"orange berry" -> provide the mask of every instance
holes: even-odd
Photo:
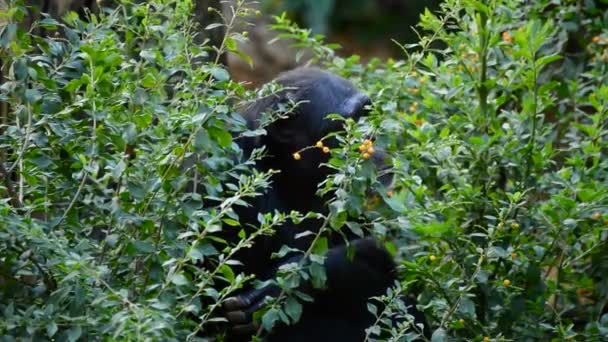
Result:
[[[360,152],[362,152],[366,151],[367,147],[364,145],[360,145],[358,148]]]
[[[511,282],[510,281],[509,279],[504,279],[503,281],[503,285],[505,286],[509,286]]]
[[[323,147],[323,153],[327,153],[326,154],[330,152],[330,151],[329,147]]]
[[[367,148],[367,153],[371,154],[370,155],[375,153],[375,149],[371,146]]]
[[[293,159],[298,160],[302,159],[301,158],[301,157],[300,153],[296,152],[297,153],[293,153]]]
[[[587,289],[583,288],[579,288],[578,290],[577,288],[577,294],[581,296],[587,296],[591,294],[591,291]]]
[[[367,153],[363,153],[362,158],[364,159],[368,159],[370,158],[370,154],[366,152]]]
[[[323,146],[324,146],[322,141],[317,141],[315,145],[317,148],[323,148]]]
[[[600,37],[599,36],[595,36],[592,38],[592,42],[595,43],[601,42],[600,41]]]
[[[365,139],[363,143],[364,146],[368,147],[372,145],[374,143],[371,140],[367,139]]]
[[[597,212],[593,214],[593,218],[595,219],[599,219],[601,218],[601,214],[598,212]]]
[[[602,222],[606,225],[608,225],[608,219],[606,219]]]
[[[416,119],[414,123],[415,123],[415,125],[419,127],[423,125],[424,121],[425,120],[420,119]]]
[[[512,39],[509,33],[505,31],[505,32],[502,33],[502,39],[506,42],[511,43],[512,41]]]
[[[386,191],[388,192],[386,193],[388,197],[392,197],[393,195],[393,191],[389,190],[390,191]]]

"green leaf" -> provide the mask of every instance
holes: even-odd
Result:
[[[212,139],[218,143],[221,147],[225,148],[230,146],[232,142],[232,135],[229,133],[216,127],[208,127],[207,131]]]
[[[240,222],[236,220],[228,218],[225,218],[221,221],[231,226],[236,226],[234,227],[240,226]]]
[[[170,279],[171,283],[172,283],[178,286],[184,286],[189,284],[189,280],[184,275],[180,273],[181,274],[173,274]]]
[[[329,247],[328,241],[327,237],[321,237],[316,240],[314,247],[313,245],[313,252],[314,254],[323,255],[328,251]]]
[[[419,223],[413,226],[413,230],[417,233],[423,235],[441,236],[449,230],[450,224],[447,222],[443,222],[433,221],[426,223]]]
[[[279,313],[277,309],[273,308],[271,308],[263,315],[262,320],[262,324],[263,328],[267,331],[271,331],[275,324],[279,319]]]
[[[485,145],[485,141],[480,137],[470,137],[468,140],[471,144],[480,146]]]
[[[211,141],[207,132],[205,129],[199,129],[195,135],[194,141],[193,145],[196,151],[199,152],[209,149],[211,146]]]
[[[447,332],[445,329],[441,328],[435,330],[432,335],[431,338],[431,342],[447,342],[448,340]]]
[[[302,305],[293,297],[288,297],[285,302],[285,306],[284,309],[286,314],[291,318],[291,322],[294,323],[298,322],[301,316],[302,312]]]
[[[237,50],[237,44],[235,39],[231,37],[227,37],[225,41],[225,46],[226,46],[228,50],[232,51]]]
[[[46,332],[48,337],[53,337],[56,333],[58,331],[58,327],[56,323],[54,322],[49,322],[46,326]]]
[[[81,326],[75,326],[71,328],[67,331],[68,339],[68,341],[73,342],[75,342],[81,337],[82,333],[82,329],[79,327]]]
[[[210,69],[210,71],[211,75],[218,81],[226,81],[230,79],[230,76],[228,72],[224,69],[220,67],[214,67]]]
[[[559,60],[563,57],[557,54],[553,54],[553,55],[546,56],[539,58],[536,62],[536,64],[540,67],[541,67],[554,61]]]
[[[29,104],[34,104],[39,101],[41,100],[42,96],[38,90],[36,89],[27,89],[25,93],[25,96]]]
[[[140,252],[147,253],[147,254],[155,252],[155,248],[154,245],[146,241],[140,241],[134,241],[133,244],[136,249]]]
[[[224,24],[222,23],[214,23],[207,25],[205,28],[205,30],[211,30],[215,28],[224,26]]]

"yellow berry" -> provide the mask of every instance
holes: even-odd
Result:
[[[366,151],[367,147],[364,145],[360,145],[358,148],[360,152],[362,152]]]
[[[486,337],[483,338],[483,342],[490,342],[490,338],[486,336]]]
[[[608,225],[608,219],[606,219],[602,222],[606,225]]]
[[[595,212],[597,213],[594,213],[593,218],[595,219],[599,219],[601,218],[601,214],[599,212]]]
[[[414,106],[410,106],[409,109],[409,111],[413,113],[414,111],[415,113],[416,107]]]
[[[412,104],[412,106],[417,107],[418,106],[418,102],[414,101]]]
[[[371,146],[367,148],[367,153],[371,154],[370,155],[375,153],[375,149]]]
[[[504,279],[503,281],[503,285],[505,286],[509,286],[510,284],[510,280],[508,279]]]
[[[323,153],[327,153],[326,154],[330,152],[330,151],[329,147],[323,147]]]
[[[517,222],[513,222],[512,224],[511,222],[511,228],[514,229],[519,229],[520,227],[520,226]]]
[[[368,147],[372,145],[374,143],[371,140],[367,139],[365,139],[363,143],[364,146]]]
[[[297,153],[293,153],[293,159],[298,160],[302,159],[301,158],[301,157],[300,153],[296,152]]]
[[[430,261],[435,261],[437,259],[435,255],[432,255],[429,257]]]
[[[511,258],[514,259],[518,258],[517,257],[517,253],[516,252],[512,252],[511,254]]]
[[[317,148],[323,148],[323,146],[324,146],[322,141],[317,141],[315,145]]]
[[[465,45],[461,43],[458,48],[461,50],[463,50],[466,46]]]
[[[464,321],[465,323],[464,319],[459,319],[458,323],[459,321],[459,323],[464,325]]]
[[[370,158],[370,154],[366,152],[367,153],[363,153],[362,158],[364,159],[368,159]]]

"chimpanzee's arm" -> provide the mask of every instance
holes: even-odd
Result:
[[[372,239],[368,238],[351,241],[348,247],[345,245],[332,248],[327,253],[324,266],[327,278],[326,289],[314,289],[309,281],[302,284],[298,290],[306,293],[317,299],[322,298],[324,306],[333,307],[365,302],[370,297],[383,294],[393,283],[395,279],[395,265],[391,256],[385,248]],[[276,297],[280,293],[280,289],[274,285],[259,289],[251,290],[237,296],[229,298],[225,301],[226,317],[233,326],[233,331],[240,333],[247,333],[255,330],[255,325],[252,321],[253,313],[263,307],[266,296]],[[297,262],[300,256],[294,256],[284,260],[281,264]]]

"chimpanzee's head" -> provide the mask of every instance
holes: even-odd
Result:
[[[303,152],[301,160],[297,161],[292,159],[293,153],[305,147],[314,145],[318,141],[329,133],[338,131],[342,129],[342,122],[327,119],[328,114],[339,114],[344,117],[356,120],[367,113],[371,104],[370,98],[346,79],[315,67],[302,67],[284,73],[278,76],[275,81],[283,87],[281,91],[257,101],[247,108],[245,115],[249,120],[255,120],[259,118],[262,112],[273,110],[288,110],[284,113],[285,118],[276,121],[266,127],[267,135],[261,138],[256,145],[262,145],[266,146],[268,153],[278,165],[271,166],[285,170],[288,165],[297,167],[297,172],[302,176],[319,175],[319,163],[325,161],[327,156],[318,150],[312,149]],[[328,140],[325,145],[333,145]]]

